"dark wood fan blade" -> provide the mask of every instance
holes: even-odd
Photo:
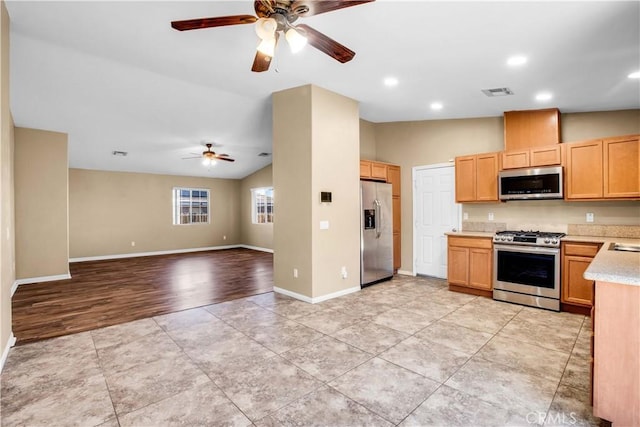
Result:
[[[236,15],[232,16],[228,16],[185,20],[179,21],[172,21],[171,26],[175,29],[181,31],[206,28],[244,24],[250,24],[256,22],[257,18],[251,15]]]
[[[216,156],[217,159],[220,160],[226,161],[233,162],[236,160],[229,157],[226,157]]]
[[[303,30],[309,44],[340,62],[345,63],[353,59],[355,52],[353,51],[322,33],[304,24],[300,24],[295,27]]]
[[[268,70],[271,62],[271,57],[262,53],[263,52],[256,51],[256,53],[253,64],[251,70],[254,72],[263,72]]]
[[[298,1],[294,1],[291,7],[291,10],[296,12],[298,16],[305,17],[316,15],[344,8],[350,7],[375,1],[375,0],[341,0],[336,1],[318,0],[300,0]]]
[[[268,70],[272,59],[272,57],[266,55],[259,51],[257,51],[254,60],[251,71],[256,72],[263,72]],[[279,38],[279,34],[277,31],[275,35],[276,43],[276,48],[278,43]]]

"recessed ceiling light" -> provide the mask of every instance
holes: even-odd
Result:
[[[443,104],[439,102],[432,102],[430,106],[432,110],[441,110],[443,108]]]
[[[542,93],[538,93],[535,97],[536,100],[541,101],[547,101],[552,99],[552,94],[548,92],[540,92]]]
[[[384,84],[389,87],[393,87],[398,85],[399,82],[397,78],[393,77],[386,77],[384,80]]]
[[[637,72],[633,72],[627,76],[629,77],[627,78],[636,79],[640,79],[640,71],[635,71]]]
[[[520,55],[518,56],[513,56],[509,58],[508,57],[507,64],[510,66],[519,66],[524,64],[527,62],[527,58],[524,56]]]

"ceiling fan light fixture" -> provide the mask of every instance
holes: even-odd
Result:
[[[212,166],[216,164],[216,160],[212,158],[208,157],[205,157],[202,162],[203,165],[206,166]]]
[[[306,37],[295,29],[296,28],[290,27],[286,32],[285,37],[290,47],[291,52],[295,54],[299,52],[306,46],[307,42],[307,37]]]
[[[263,39],[259,44],[257,48],[257,51],[261,52],[263,54],[269,57],[273,57],[275,53],[276,39],[274,38],[270,38],[272,39]]]
[[[275,33],[277,29],[277,21],[273,18],[259,18],[256,23],[255,28],[257,34],[260,39],[263,40],[271,39],[275,37]]]

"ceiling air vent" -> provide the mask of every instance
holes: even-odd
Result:
[[[514,93],[511,89],[507,88],[495,88],[491,89],[485,89],[481,91],[487,96],[490,97],[506,96],[509,95],[513,95]]]
[[[112,151],[112,155],[115,156],[120,156],[122,157],[127,156],[128,153],[124,151]]]
[[[266,157],[271,155],[271,153],[263,152],[262,152],[257,155],[260,157]]]

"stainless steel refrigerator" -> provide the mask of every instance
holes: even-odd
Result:
[[[393,269],[392,188],[391,184],[365,181],[361,181],[361,192],[360,196],[361,204],[361,288],[393,277]]]

